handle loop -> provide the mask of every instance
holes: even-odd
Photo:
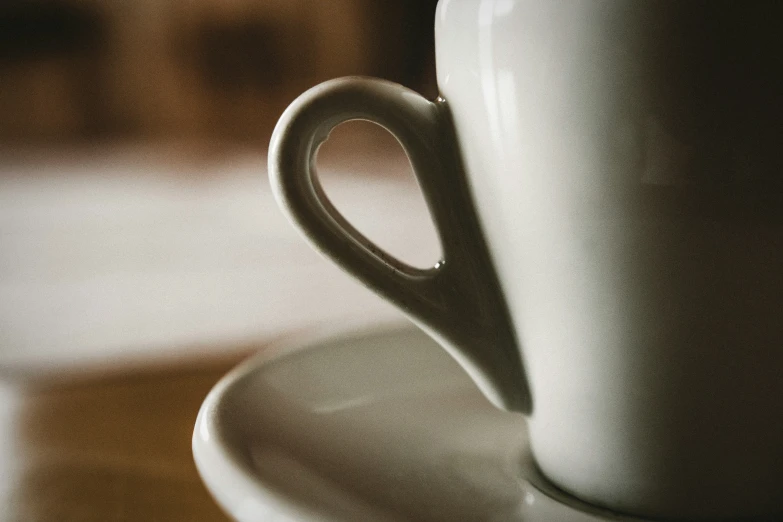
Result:
[[[443,99],[431,102],[412,91],[394,83],[368,78],[344,78],[326,82],[305,92],[284,112],[273,133],[269,153],[269,171],[275,196],[280,206],[316,248],[370,288],[397,306],[416,323],[437,340],[458,360],[492,402],[503,409],[530,413],[530,398],[515,335],[479,225],[463,171],[448,107]],[[393,134],[407,154],[423,192],[442,246],[444,260],[429,269],[415,268],[386,253],[354,228],[329,201],[316,175],[314,160],[318,148],[334,127],[344,122],[359,119],[375,122]]]

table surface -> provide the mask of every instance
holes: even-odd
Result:
[[[312,251],[280,214],[268,188],[264,154],[182,147],[163,149],[134,146],[40,154],[27,152],[0,156],[0,414],[0,521],[216,521],[225,519],[198,479],[191,455],[190,440],[198,406],[219,377],[248,354],[310,330],[360,327],[401,320],[399,313]],[[437,240],[417,188],[399,151],[389,154],[386,146],[353,155],[356,143],[346,140],[351,146],[324,157],[321,173],[330,197],[363,232],[400,258],[423,265],[438,258]]]
[[[198,407],[211,387],[235,362],[227,360],[196,368],[147,371],[108,378],[22,389],[10,387],[0,390],[0,503],[0,520],[11,522],[77,521],[82,522],[123,521],[228,521],[212,499],[199,479],[190,451],[190,439]]]

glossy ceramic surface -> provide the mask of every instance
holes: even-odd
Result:
[[[773,3],[735,4],[727,2],[492,0],[442,0],[437,13],[436,44],[439,87],[452,112],[471,190],[524,356],[533,404],[529,425],[534,454],[543,471],[562,487],[592,501],[625,510],[670,518],[742,518],[783,513],[783,415],[779,414],[783,391],[783,269],[783,157],[781,32]]]
[[[202,405],[193,436],[193,451],[200,474],[221,506],[238,521],[409,521],[600,522],[619,518],[584,507],[545,485],[530,465],[523,417],[493,408],[459,366],[438,345],[420,331],[409,327],[385,331],[372,331],[274,349],[244,363],[219,382]]]
[[[466,183],[448,109],[442,100],[431,102],[411,90],[391,82],[356,77],[332,80],[312,88],[295,100],[281,116],[271,139],[269,155],[269,176],[278,204],[314,247],[382,296],[398,306],[415,322],[437,339],[463,366],[489,399],[500,408],[526,413],[530,411],[530,399],[516,339],[478,223]],[[331,203],[321,187],[315,168],[317,149],[336,125],[352,119],[367,119],[387,128],[402,144],[422,188],[439,235],[444,258],[433,267],[424,269],[411,266],[386,253],[352,226]]]
[[[783,153],[783,95],[779,8],[772,2],[665,1],[442,0],[436,15],[437,76],[443,98],[433,103],[400,86],[377,80],[343,79],[320,85],[296,100],[281,118],[270,147],[270,173],[280,204],[316,247],[399,307],[449,349],[495,405],[528,414],[531,445],[538,466],[556,485],[586,500],[624,512],[679,520],[783,518],[783,417],[779,412],[783,391],[783,270]],[[407,150],[444,244],[445,261],[428,270],[415,270],[381,251],[346,222],[321,191],[314,168],[317,147],[336,124],[351,118],[367,118],[387,127]]]

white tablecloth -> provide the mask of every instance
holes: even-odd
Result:
[[[315,253],[286,221],[273,200],[266,177],[266,161],[262,154],[234,153],[216,156],[153,153],[141,147],[109,151],[66,153],[35,157],[23,154],[0,162],[0,373],[27,372],[58,375],[173,362],[242,350],[304,329],[339,326],[349,327],[400,320],[401,314]],[[322,175],[335,202],[357,226],[391,252],[423,266],[438,259],[437,241],[419,192],[400,156],[380,155],[323,167]]]

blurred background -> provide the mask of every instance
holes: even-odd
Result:
[[[311,250],[278,211],[266,179],[266,151],[273,126],[285,107],[301,92],[323,80],[348,75],[372,75],[401,83],[431,98],[436,95],[433,42],[434,0],[133,0],[5,0],[0,3],[0,521],[225,520],[197,477],[190,451],[190,436],[200,402],[219,377],[249,354],[308,335],[397,322],[400,314]],[[319,154],[319,172],[333,201],[359,229],[397,256],[417,265],[433,263],[439,254],[436,237],[404,153],[392,137],[371,123],[350,123],[338,128]]]
[[[435,2],[431,0],[404,0],[393,2],[377,0],[191,0],[184,2],[149,0],[118,2],[99,0],[6,0],[0,6],[0,138],[5,143],[41,143],[128,138],[158,139],[191,138],[263,143],[282,109],[299,93],[318,82],[343,75],[362,74],[391,79],[433,96],[435,92],[433,70],[433,26]]]

